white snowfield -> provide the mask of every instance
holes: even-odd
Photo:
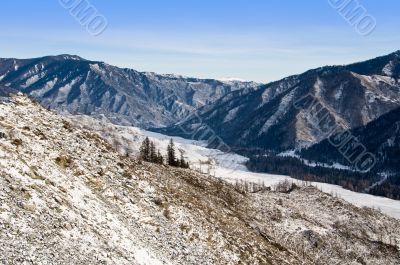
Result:
[[[287,180],[301,184],[305,182],[286,176],[251,172],[246,168],[245,164],[248,158],[232,153],[225,153],[219,150],[206,148],[206,143],[199,141],[190,140],[178,137],[172,137],[157,133],[151,132],[134,127],[122,126],[117,126],[105,121],[99,121],[87,116],[71,116],[70,118],[74,119],[83,126],[93,129],[101,133],[103,137],[113,141],[118,140],[119,152],[125,152],[131,154],[137,154],[141,142],[147,137],[155,143],[164,153],[171,138],[174,140],[177,149],[183,152],[184,156],[190,163],[191,168],[200,171],[205,174],[209,174],[233,183],[237,181],[245,181],[257,183],[263,183],[267,186],[272,187],[282,181]],[[310,184],[327,193],[339,197],[352,204],[359,207],[367,207],[379,210],[389,216],[400,219],[400,201],[385,198],[362,193],[353,192],[336,185],[314,182]]]

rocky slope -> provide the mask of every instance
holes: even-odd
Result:
[[[256,193],[250,193],[217,179],[190,171],[143,163],[132,158],[124,157],[113,150],[112,146],[95,133],[77,127],[69,120],[46,110],[22,96],[15,96],[8,102],[0,103],[0,188],[0,262],[8,264],[228,264],[398,264],[400,260],[400,222],[371,209],[357,208],[341,200],[307,187],[294,188],[289,194],[266,190]]]
[[[315,69],[297,76],[292,76],[264,86],[260,89],[254,90],[250,89],[231,92],[209,106],[205,106],[198,111],[198,115],[194,115],[172,127],[156,130],[166,134],[198,138],[206,131],[212,130],[232,147],[243,148],[258,148],[279,151],[307,146],[314,144],[326,138],[332,130],[336,132],[363,126],[376,119],[382,115],[400,106],[400,62],[400,51],[392,54],[356,64],[345,66],[332,66]]]
[[[384,115],[365,126],[360,127],[338,134],[332,135],[330,138],[332,142],[342,143],[348,146],[349,154],[353,152],[358,155],[357,149],[361,143],[367,151],[373,153],[376,158],[376,163],[372,170],[379,172],[395,173],[400,171],[399,165],[400,161],[399,153],[400,147],[400,107]],[[298,153],[304,158],[325,163],[337,163],[351,167],[353,165],[340,153],[340,149],[332,145],[327,139],[317,144],[299,151]]]
[[[370,171],[379,176],[379,180],[367,189],[368,192],[378,195],[400,200],[400,117],[400,107],[384,115],[365,126],[360,127],[338,134],[333,135],[330,138],[312,146],[298,151],[301,158],[317,163],[333,164],[334,163],[347,166],[351,168],[355,168],[355,164],[350,163],[364,150],[373,154],[375,159]],[[332,145],[331,142],[336,143],[342,143],[339,147]]]
[[[192,111],[204,105],[209,104],[229,92],[248,87],[257,87],[256,83],[250,82],[206,80],[170,75],[158,75],[154,73],[143,73],[130,69],[123,69],[100,62],[86,60],[77,56],[67,55],[61,55],[22,60],[18,59],[0,59],[0,85],[11,87],[35,97],[45,106],[60,111],[67,111],[73,113],[89,114],[96,117],[104,115],[109,118],[115,123],[133,125],[144,127],[158,127],[167,126],[179,121]]]

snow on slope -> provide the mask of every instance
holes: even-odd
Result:
[[[229,185],[191,171],[146,164],[121,156],[104,140],[95,133],[73,127],[68,120],[48,111],[26,98],[17,96],[10,101],[0,104],[0,130],[5,134],[0,137],[0,250],[0,264],[103,264],[156,265],[166,264],[237,264],[239,260],[246,264],[303,264],[289,252],[282,252],[263,238],[243,222],[245,214],[239,212],[249,201]],[[226,202],[221,195],[227,196]]]
[[[226,180],[232,183],[242,180],[257,183],[263,183],[267,186],[272,187],[280,182],[287,180],[297,183],[303,184],[304,182],[286,176],[252,172],[248,171],[245,165],[248,158],[232,153],[225,153],[219,150],[206,148],[206,143],[199,141],[189,140],[178,137],[172,137],[147,131],[134,127],[119,126],[113,125],[105,120],[99,121],[87,116],[71,116],[71,118],[84,127],[96,130],[104,137],[117,145],[121,153],[128,154],[137,155],[140,144],[147,135],[162,151],[165,151],[171,137],[176,145],[177,149],[183,151],[185,157],[190,163],[191,168],[210,175]],[[336,185],[322,183],[312,182],[313,186],[317,187],[322,191],[339,197],[359,207],[366,207],[378,209],[390,216],[400,219],[400,201],[390,199],[361,193],[353,192]]]
[[[300,264],[399,264],[400,258],[400,221],[372,210],[358,208],[342,200],[323,193],[312,187],[298,188],[289,193],[283,193],[265,190],[257,193],[249,193],[218,179],[189,170],[178,169],[138,161],[120,155],[97,133],[74,126],[73,121],[52,113],[21,96],[0,104],[0,130],[5,134],[0,137],[0,259],[1,264],[180,264],[188,265],[207,264],[295,265]],[[116,145],[123,144],[120,151],[138,148],[138,143],[123,138],[127,136],[137,139],[146,136],[124,131],[104,123],[103,132],[108,132],[110,142]]]

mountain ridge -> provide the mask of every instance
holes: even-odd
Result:
[[[388,55],[358,63],[342,66],[326,66],[307,71],[302,74],[288,77],[262,86],[256,90],[234,91],[222,97],[210,105],[199,109],[196,118],[189,119],[167,128],[154,128],[157,132],[185,137],[200,135],[206,130],[210,128],[228,144],[233,148],[259,148],[276,151],[282,151],[312,145],[324,139],[326,128],[337,126],[339,130],[345,130],[365,125],[386,113],[400,106],[400,99],[398,95],[400,91],[399,79],[400,75],[400,51]],[[304,106],[296,108],[296,104],[302,98],[310,95],[316,103],[312,107],[319,109],[308,109]],[[322,110],[325,114],[317,113]],[[201,119],[201,123],[195,122]]]
[[[253,82],[223,82],[211,79],[186,78],[178,75],[159,75],[149,72],[139,72],[132,69],[115,67],[103,62],[87,60],[75,55],[59,55],[57,56],[48,56],[30,59],[0,59],[0,85],[8,86],[34,97],[47,107],[63,112],[87,114],[99,117],[104,115],[116,124],[134,125],[144,127],[168,125],[178,121],[192,111],[203,105],[208,104],[230,91],[259,85]]]

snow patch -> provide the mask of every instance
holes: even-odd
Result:
[[[72,88],[79,80],[79,78],[76,78],[73,80],[68,84],[60,88],[58,91],[57,97],[55,101],[59,103],[61,103],[65,102]]]
[[[342,83],[339,88],[337,90],[334,96],[335,99],[338,100],[342,97],[343,90],[344,86]]]
[[[393,71],[394,63],[395,62],[391,61],[386,65],[385,66],[382,71],[385,75],[390,76],[394,75],[393,74]]]
[[[53,79],[55,80],[51,80],[46,83],[44,87],[38,90],[35,90],[31,92],[31,95],[37,97],[41,97],[46,93],[52,89],[53,89],[58,80],[58,78]]]
[[[32,76],[26,80],[25,85],[24,83],[23,88],[29,87],[30,86],[38,81],[40,77],[38,76],[40,75],[34,75]]]
[[[90,117],[86,116],[71,116],[77,123],[84,127],[90,128],[98,132],[110,142],[117,142],[121,152],[125,152],[133,154],[138,154],[140,145],[145,137],[149,137],[162,151],[165,151],[170,139],[174,140],[177,150],[182,151],[186,160],[189,161],[191,169],[226,180],[232,183],[242,180],[257,183],[263,183],[268,186],[273,186],[285,180],[296,182],[301,184],[305,182],[294,179],[288,176],[250,172],[245,165],[249,158],[232,153],[225,153],[219,150],[206,148],[207,143],[199,141],[185,139],[180,137],[172,137],[157,133],[147,131],[134,127],[113,125],[105,121],[101,122]],[[353,192],[336,185],[321,183],[312,183],[312,185],[317,187],[325,192],[337,195],[348,202],[360,207],[367,207],[380,209],[387,215],[400,219],[400,201],[398,201],[362,193]],[[349,169],[348,167],[338,164],[323,166],[341,169]],[[283,156],[297,156],[293,150],[280,154]],[[317,166],[316,164],[305,161],[311,166]]]
[[[95,72],[100,74],[104,75],[106,74],[105,70],[101,68],[99,64],[90,64],[90,69]]]
[[[235,118],[236,118],[236,116],[240,108],[240,106],[238,106],[238,107],[231,109],[225,117],[224,119],[224,123],[231,121]]]
[[[292,102],[295,90],[293,90],[288,94],[283,97],[281,101],[277,111],[267,120],[261,129],[258,135],[260,136],[261,135],[267,133],[272,126],[275,125],[278,120],[279,119],[284,115],[289,108],[289,105],[293,103]]]

